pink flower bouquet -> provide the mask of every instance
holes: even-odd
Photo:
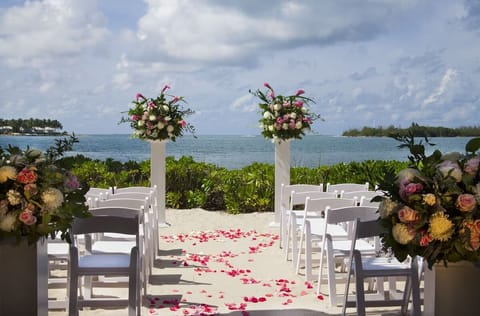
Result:
[[[185,121],[184,117],[195,113],[190,109],[183,109],[181,104],[185,102],[183,97],[167,95],[165,92],[171,87],[165,84],[159,96],[155,98],[147,98],[138,92],[133,102],[134,106],[128,110],[128,118],[122,118],[121,122],[129,122],[134,131],[133,137],[141,139],[152,140],[164,140],[166,139],[174,141],[186,131],[193,134],[195,130],[193,126]]]
[[[276,95],[272,87],[267,83],[263,84],[268,90],[266,93],[259,90],[251,93],[259,98],[261,101],[259,105],[262,117],[259,121],[263,136],[270,139],[274,142],[278,140],[283,141],[291,139],[302,139],[306,132],[311,130],[311,125],[313,121],[320,118],[320,116],[310,112],[307,106],[309,102],[313,102],[313,100],[302,95],[306,92],[300,88],[295,95],[286,96],[280,95]]]

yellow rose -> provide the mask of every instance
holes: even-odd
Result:
[[[413,239],[415,235],[414,232],[409,229],[406,224],[400,223],[398,223],[393,226],[392,230],[392,234],[395,240],[399,243],[405,245],[409,243]]]
[[[0,168],[0,183],[4,183],[8,181],[9,179],[13,180],[16,179],[17,173],[15,168],[11,166],[3,166],[1,167]]]

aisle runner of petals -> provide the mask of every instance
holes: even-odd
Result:
[[[228,282],[238,282],[238,292],[243,288],[239,285],[247,286],[252,285],[261,286],[264,290],[259,296],[245,296],[239,301],[232,302],[227,300],[227,293],[220,291],[216,293],[210,293],[204,289],[200,289],[198,294],[204,296],[206,301],[214,299],[218,302],[222,302],[229,311],[240,311],[242,315],[249,315],[248,309],[256,309],[261,304],[275,297],[281,298],[281,304],[285,306],[293,303],[296,297],[310,295],[315,295],[317,300],[324,300],[323,296],[317,295],[310,281],[299,284],[294,280],[281,279],[269,280],[263,280],[252,277],[255,259],[249,258],[247,262],[252,263],[249,268],[233,266],[230,259],[242,256],[250,256],[262,253],[263,249],[274,246],[280,237],[276,234],[266,233],[259,233],[253,230],[249,231],[243,231],[238,229],[220,230],[208,232],[159,236],[164,243],[170,244],[177,243],[189,243],[193,247],[200,246],[205,243],[214,242],[224,242],[228,240],[235,242],[241,239],[250,243],[246,249],[232,248],[240,252],[225,251],[215,254],[198,254],[188,253],[184,248],[182,256],[170,256],[171,264],[175,266],[192,267],[199,278],[210,273],[226,276],[222,283]],[[172,290],[171,294],[181,295],[182,299],[163,299],[153,295],[148,297],[150,315],[217,315],[218,307],[203,303],[192,305],[188,305],[188,296],[194,294],[190,286],[184,293],[177,289]],[[252,294],[252,289],[244,291]]]

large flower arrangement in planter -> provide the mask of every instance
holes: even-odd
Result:
[[[54,240],[59,232],[62,239],[68,240],[68,230],[74,217],[85,217],[89,215],[88,209],[85,203],[85,193],[89,187],[81,186],[77,178],[70,172],[59,165],[58,159],[65,151],[70,150],[73,143],[78,140],[72,135],[70,139],[56,140],[56,145],[43,152],[33,149],[22,150],[17,147],[10,146],[6,149],[0,147],[0,239],[15,237],[19,241],[25,238],[30,244],[42,238],[50,237]]]
[[[263,136],[274,141],[285,141],[291,139],[302,139],[306,132],[311,130],[311,125],[315,119],[321,119],[320,115],[310,112],[307,106],[309,102],[315,103],[312,99],[302,96],[306,92],[300,88],[295,95],[284,96],[275,94],[275,90],[267,83],[263,84],[269,91],[264,92],[257,90],[251,93],[262,101],[259,104],[262,117],[259,121]]]
[[[397,174],[391,173],[386,175],[379,187],[386,195],[380,206],[380,221],[387,230],[382,240],[385,249],[390,248],[398,259],[402,262],[408,256],[421,256],[427,261],[430,268],[436,263],[442,262],[445,264],[464,260],[478,262],[480,258],[480,178],[479,170],[480,156],[477,152],[480,147],[480,138],[475,138],[469,141],[466,146],[466,154],[454,153],[442,154],[439,150],[435,150],[431,155],[426,155],[424,146],[422,142],[416,143],[412,133],[406,136],[393,136],[402,143],[399,147],[408,147],[410,151],[409,159],[411,163],[409,168],[402,170]],[[430,144],[428,138],[425,138],[426,143]]]
[[[169,95],[165,93],[171,86],[165,85],[157,98],[145,98],[142,94],[138,93],[133,103],[133,107],[129,109],[127,118],[122,118],[121,122],[129,122],[134,131],[133,137],[146,140],[170,140],[175,141],[177,137],[182,136],[184,132],[189,132],[193,134],[195,130],[193,126],[185,121],[185,117],[194,113],[194,111],[188,108],[184,109],[182,105],[186,102],[183,97]]]

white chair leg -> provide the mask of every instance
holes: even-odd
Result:
[[[334,250],[327,246],[326,252],[327,266],[328,271],[327,273],[329,293],[329,301],[331,306],[336,306],[337,302],[336,284],[335,265],[335,259],[333,251]]]
[[[305,254],[306,252],[307,247],[308,243],[306,241],[306,227],[304,227],[301,232],[300,239],[298,246],[297,256],[293,258],[294,260],[295,266],[295,270],[296,274],[299,274],[300,270],[301,260],[302,253],[302,249],[306,248],[305,249]],[[309,228],[309,232],[310,231],[310,227],[308,224]]]
[[[312,278],[312,243],[311,230],[311,226],[309,221],[307,221],[306,220],[304,229],[305,241],[305,280],[309,282]],[[300,257],[301,253],[299,253],[299,259],[300,261]]]
[[[283,243],[285,260],[288,260],[288,258],[290,243],[291,238],[293,238],[292,235],[293,230],[291,226],[292,226],[292,221],[290,216],[289,215],[285,229],[284,244]]]

